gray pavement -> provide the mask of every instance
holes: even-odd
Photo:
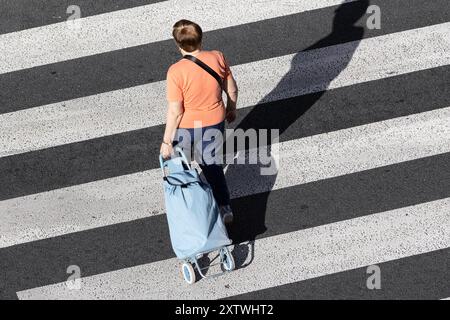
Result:
[[[5,60],[0,65],[0,298],[5,299],[128,299],[227,298],[238,299],[442,299],[450,296],[449,266],[450,230],[450,37],[450,8],[445,0],[390,0],[352,1],[342,4],[336,0],[286,0],[271,2],[233,0],[229,10],[234,16],[220,21],[215,15],[201,17],[217,4],[217,0],[193,1],[187,13],[185,1],[73,1],[82,9],[81,30],[71,35],[66,29],[66,1],[5,1],[0,4],[0,47],[5,48]],[[257,174],[261,164],[228,166],[226,173],[232,192],[235,223],[229,228],[239,269],[216,280],[203,280],[191,287],[184,284],[170,243],[157,158],[164,127],[164,80],[168,66],[180,58],[169,35],[173,19],[186,13],[205,27],[205,48],[224,51],[243,93],[237,121],[229,128],[254,129],[272,128],[281,130],[279,142],[268,142],[282,151],[278,174],[266,177]],[[69,265],[79,266],[83,277],[81,290],[70,290],[66,284]],[[382,289],[367,289],[367,266],[376,265],[381,269]],[[381,8],[381,29],[369,29],[366,25],[369,4]]]

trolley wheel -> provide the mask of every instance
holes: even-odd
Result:
[[[225,271],[233,271],[235,268],[235,262],[233,257],[231,253],[227,248],[223,248],[223,257],[222,266]]]
[[[184,279],[188,284],[194,284],[196,281],[196,275],[193,267],[190,263],[186,262],[184,262],[181,267],[181,271]]]

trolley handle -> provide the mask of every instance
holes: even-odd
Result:
[[[191,170],[191,166],[185,154],[181,148],[177,146],[175,146],[174,149],[174,153],[177,152],[178,152],[181,158],[182,162],[184,162],[189,170]],[[159,156],[160,166],[162,170],[164,178],[166,175],[164,168],[167,167],[167,162],[171,160],[172,160],[172,158],[168,159],[164,159],[162,155],[160,154]]]

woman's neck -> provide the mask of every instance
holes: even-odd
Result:
[[[190,55],[195,56],[199,54],[199,53],[203,51],[201,49],[197,49],[197,50],[190,52],[186,52],[188,51],[181,50],[181,52],[183,56],[186,55]]]

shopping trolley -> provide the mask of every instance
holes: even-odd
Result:
[[[172,247],[178,259],[182,261],[181,270],[184,280],[191,285],[196,282],[197,277],[194,266],[202,278],[207,277],[204,270],[215,265],[221,265],[222,272],[207,276],[213,277],[235,269],[234,259],[227,246],[231,244],[226,228],[222,221],[218,206],[214,198],[210,185],[202,180],[197,170],[192,168],[186,156],[180,147],[175,147],[173,156],[169,159],[165,159],[160,155],[160,165],[163,173],[165,202],[170,236]],[[212,261],[219,259],[219,262],[205,267],[201,267],[198,260],[202,257],[214,252],[219,252]]]

